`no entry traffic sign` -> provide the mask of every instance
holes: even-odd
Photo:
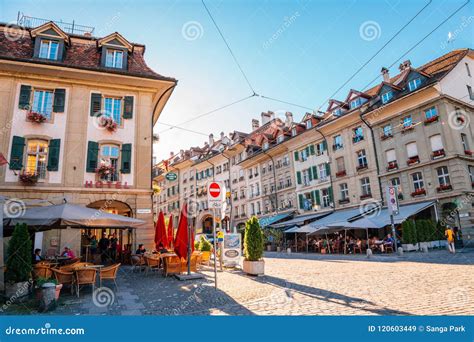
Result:
[[[211,197],[216,198],[218,198],[221,194],[221,189],[220,185],[216,182],[211,182],[213,183],[210,183],[208,191]]]
[[[225,187],[223,183],[221,182],[210,182],[208,185],[208,204],[209,208],[217,209],[221,209],[223,204],[224,198],[223,194],[225,194]]]

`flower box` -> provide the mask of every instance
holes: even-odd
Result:
[[[418,190],[417,190],[411,193],[411,196],[414,197],[424,195],[426,195],[426,190],[424,189],[420,189]]]
[[[100,178],[104,178],[115,173],[115,168],[112,166],[103,164],[103,165],[96,169],[96,173]]]
[[[405,127],[403,127],[401,131],[403,135],[404,134],[407,133],[413,130],[414,130],[415,127],[412,123],[412,125]]]
[[[466,150],[463,152],[467,155],[472,156],[474,152],[470,150]]]
[[[410,157],[407,161],[407,165],[410,165],[415,164],[420,162],[420,160],[418,156],[413,156],[415,157]]]
[[[27,119],[28,121],[40,124],[46,121],[47,119],[47,117],[40,113],[32,111],[31,111],[27,113]]]
[[[424,125],[427,125],[431,123],[439,121],[439,116],[437,115],[435,116],[434,116],[425,120],[424,123]]]
[[[358,171],[360,171],[364,170],[368,168],[368,165],[366,164],[364,165],[360,165],[356,167],[357,172]]]
[[[372,194],[367,194],[365,195],[361,195],[360,198],[362,200],[370,198],[372,198]]]
[[[341,177],[346,176],[346,170],[341,171],[337,172],[336,173],[336,177]]]
[[[452,185],[448,184],[444,184],[446,185],[441,185],[438,187],[437,188],[437,192],[441,192],[448,191],[452,190]]]
[[[350,202],[350,199],[348,198],[344,198],[346,199],[342,199],[337,202],[340,204],[346,204]]]
[[[440,149],[440,150],[433,151],[432,155],[432,159],[435,159],[440,158],[445,156],[445,151],[444,149]]]
[[[393,135],[391,134],[382,134],[380,138],[382,139],[380,140],[386,140],[393,137]]]
[[[398,165],[396,161],[391,161],[393,162],[389,162],[387,167],[387,171],[392,171],[390,170],[398,169]]]
[[[98,121],[98,124],[101,128],[105,128],[106,129],[110,132],[114,132],[117,130],[118,126],[116,122],[110,117],[106,116],[101,116]]]
[[[34,173],[22,172],[21,174],[20,172],[19,178],[20,182],[26,185],[33,185],[37,183],[38,181],[38,175]]]

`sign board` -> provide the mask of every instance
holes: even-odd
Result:
[[[207,187],[208,199],[208,207],[211,209],[221,209],[224,201],[225,201],[224,194],[226,193],[225,189],[225,185],[221,182],[210,182]]]
[[[224,234],[223,251],[223,261],[225,266],[233,267],[239,265],[241,257],[242,246],[241,241],[241,234]]]
[[[175,181],[178,177],[176,173],[172,172],[168,172],[165,176],[165,178],[169,181]]]
[[[398,198],[397,188],[393,186],[388,186],[386,190],[388,211],[390,215],[398,215],[399,211],[399,207]]]
[[[151,209],[143,208],[140,209],[140,208],[136,210],[137,214],[150,214],[152,212]]]

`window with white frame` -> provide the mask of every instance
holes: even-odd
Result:
[[[463,147],[464,151],[470,151],[470,146],[468,140],[467,135],[463,133],[461,133],[461,140]]]
[[[113,119],[113,121],[117,123],[119,125],[121,125],[122,109],[122,101],[120,98],[106,97],[104,99],[104,106],[105,110],[104,115],[109,117]]]
[[[310,170],[306,169],[302,171],[303,180],[303,184],[305,185],[309,185],[310,183],[309,171]]]
[[[472,186],[473,184],[474,186],[474,166],[470,165],[469,164],[468,169],[469,173]]]
[[[284,135],[282,134],[277,137],[277,142],[279,143],[283,142],[284,138]]]
[[[417,89],[421,84],[421,78],[416,78],[412,80],[408,83],[408,85],[409,91],[413,91]]]
[[[421,190],[424,189],[424,184],[423,177],[421,172],[416,172],[412,174],[413,187],[415,191]]]
[[[466,71],[468,76],[471,77],[471,73],[470,68],[468,63],[465,63],[465,65]]]
[[[342,112],[341,108],[337,108],[332,111],[332,115],[336,116],[340,116],[342,113]]]
[[[342,148],[343,148],[343,144],[342,137],[341,135],[337,135],[333,137],[334,143],[334,150],[338,150]]]
[[[356,142],[360,141],[364,139],[363,130],[363,128],[359,126],[354,129],[353,130],[353,141]]]
[[[396,153],[395,149],[391,149],[386,151],[386,159],[388,163],[395,162],[396,162]]]
[[[434,118],[438,116],[437,112],[436,107],[432,107],[424,111],[426,120],[427,119],[431,119]]]
[[[381,95],[382,103],[385,104],[390,101],[393,97],[393,91],[388,91],[386,92]]]
[[[392,134],[392,128],[391,124],[388,124],[383,127],[383,135],[386,136],[391,136]]]
[[[408,158],[417,157],[418,155],[417,147],[416,142],[410,142],[412,143],[408,143],[406,146]]]
[[[253,203],[251,203],[251,211],[250,209],[251,215],[255,215],[255,204]]]
[[[40,114],[47,118],[47,120],[51,120],[52,109],[53,105],[53,92],[49,90],[34,90],[33,95],[32,111]]]
[[[341,200],[345,200],[349,198],[348,186],[347,183],[343,183],[339,185],[340,191],[340,198]]]
[[[48,141],[44,140],[36,139],[32,139],[27,141],[27,150],[26,173],[31,174],[37,175],[38,179],[46,179],[46,173],[48,150]]]
[[[306,128],[308,129],[312,128],[312,120],[310,119],[306,121]]]
[[[301,158],[302,161],[306,161],[308,158],[307,151],[308,150],[304,149],[300,152]]]
[[[319,178],[322,180],[326,179],[327,175],[326,169],[326,165],[324,164],[319,164],[318,166],[318,170]]]
[[[42,39],[40,43],[39,58],[54,60],[58,60],[59,42],[51,40],[48,40]]]
[[[448,168],[447,166],[441,166],[436,169],[437,171],[438,181],[440,186],[443,186],[450,185],[450,179],[449,175]]]
[[[399,177],[395,177],[390,180],[391,185],[397,188],[399,194],[400,193],[402,192],[401,186],[401,182]]]
[[[106,67],[115,68],[119,68],[119,69],[123,68],[123,53],[125,53],[121,50],[111,49],[107,49],[106,52],[106,58],[105,65]]]
[[[358,107],[362,105],[363,103],[367,102],[367,99],[360,97],[358,97],[350,102],[350,109],[353,109]]]
[[[369,177],[365,177],[360,180],[361,186],[361,195],[363,196],[367,196],[371,195],[371,190],[370,181]]]
[[[105,144],[100,146],[100,161],[99,166],[106,166],[110,167],[110,172],[106,173],[101,173],[100,179],[107,181],[118,181],[118,172],[120,151],[119,146],[110,144]]]
[[[474,100],[474,94],[472,90],[472,87],[469,85],[467,85],[468,94],[470,99],[470,100]]]
[[[321,204],[323,208],[326,208],[330,206],[330,199],[329,190],[327,189],[322,189],[321,192]]]
[[[296,136],[297,134],[297,129],[296,128],[292,128],[292,136]]]
[[[366,167],[368,164],[365,150],[364,149],[357,151],[357,156],[358,166],[361,167]]]
[[[413,123],[412,117],[411,115],[409,116],[404,117],[402,122],[403,126],[403,128],[407,128],[411,127]]]
[[[443,145],[442,138],[440,134],[438,134],[430,137],[430,142],[432,151],[438,151],[443,149],[444,148]]]

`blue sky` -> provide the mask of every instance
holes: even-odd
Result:
[[[328,97],[426,4],[429,0],[310,1],[306,0],[246,1],[224,1],[206,0],[207,4],[257,93],[314,109],[325,108]],[[201,114],[253,94],[237,67],[200,1],[122,1],[67,1],[1,0],[0,5],[0,20],[7,22],[16,20],[18,10],[32,16],[94,26],[96,35],[103,36],[111,32],[118,31],[131,41],[145,44],[147,64],[161,74],[178,78],[179,84],[155,127],[161,138],[154,154],[160,158],[167,157],[170,152],[203,144],[208,137],[174,128],[170,130],[161,123],[178,124]],[[431,4],[393,41],[343,89],[334,98],[344,99],[350,87],[360,90],[378,76],[382,66],[388,66],[465,2],[456,0],[433,0]],[[272,110],[280,115],[286,111],[292,111],[297,121],[309,110],[257,97],[253,98],[181,126],[204,134],[250,130],[251,118],[259,118],[262,111]],[[471,2],[408,55],[414,66],[418,66],[453,49],[472,46],[474,34],[474,9]],[[452,32],[455,39],[447,45],[448,32]],[[390,71],[394,75],[397,71],[398,62]]]

